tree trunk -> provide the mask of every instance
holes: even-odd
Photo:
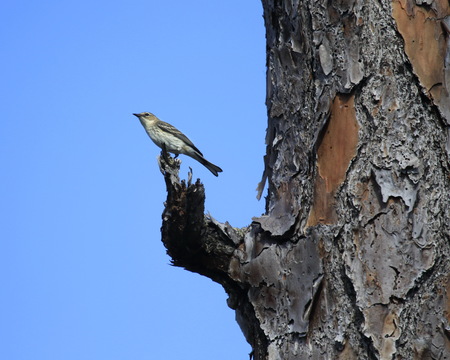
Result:
[[[163,217],[162,237],[174,264],[209,277],[223,285],[229,296],[228,305],[236,311],[236,318],[253,350],[254,359],[450,359],[450,229],[449,132],[450,118],[450,12],[448,2],[443,0],[399,0],[389,1],[347,0],[333,1],[263,0],[267,42],[267,104],[268,108],[267,151],[260,193],[268,180],[265,215],[254,219],[249,228],[237,229],[204,215],[204,188],[200,182],[186,184],[178,179],[176,163],[170,166],[161,158],[161,167],[166,179],[168,197]]]

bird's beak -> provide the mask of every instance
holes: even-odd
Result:
[[[133,115],[139,118],[140,116],[140,114],[133,113]]]

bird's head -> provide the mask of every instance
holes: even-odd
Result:
[[[147,112],[143,112],[141,113],[134,113],[132,114],[140,119],[138,120],[145,121],[152,121],[157,120],[157,118],[154,114]]]

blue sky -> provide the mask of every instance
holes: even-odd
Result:
[[[261,5],[259,0],[199,1],[15,1],[0,4],[1,82],[1,109],[4,127],[0,134],[0,287],[0,358],[9,360],[78,359],[170,359],[247,359],[250,348],[235,321],[235,313],[226,306],[226,295],[221,286],[206,278],[169,265],[170,260],[160,240],[161,215],[166,194],[164,181],[156,162],[157,150],[132,112],[150,111],[183,131],[209,159],[225,171],[217,178],[195,161],[182,155],[182,175],[185,179],[189,165],[206,186],[206,209],[218,220],[239,227],[248,225],[253,217],[264,213],[264,201],[257,202],[255,189],[263,171],[264,140],[267,121],[265,104],[265,39]]]

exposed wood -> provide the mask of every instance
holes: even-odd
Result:
[[[358,142],[358,134],[359,126],[357,122],[354,104],[354,95],[350,95],[338,94],[334,100],[331,108],[329,120],[317,151],[317,168],[318,172],[316,177],[313,204],[308,221],[307,226],[314,226],[320,224],[335,224],[337,217],[334,198],[339,187],[344,181],[351,161],[356,154]]]
[[[450,31],[450,3],[446,0],[425,1],[395,0],[392,4],[393,10],[392,14],[405,43],[405,52],[412,64],[413,68],[426,92],[432,99],[447,120],[447,124],[450,125],[450,95],[449,91],[450,85],[450,41],[449,37]]]

